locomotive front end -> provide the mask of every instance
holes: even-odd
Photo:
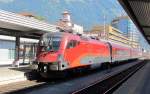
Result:
[[[36,61],[38,64],[38,71],[41,73],[48,73],[56,71],[61,71],[67,68],[67,61],[66,63],[63,57],[63,53],[65,42],[63,41],[64,39],[61,34],[53,33],[55,34],[51,33],[46,33],[48,34],[44,34],[40,40],[38,49]]]

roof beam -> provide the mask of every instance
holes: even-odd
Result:
[[[143,28],[150,28],[150,26],[146,26],[142,25]]]
[[[26,33],[22,31],[22,32],[16,30],[12,30],[4,28],[0,28],[0,35],[4,35],[13,36],[18,36],[22,37],[27,38],[39,39],[41,35],[39,34],[40,35],[36,34],[38,35],[30,33]]]
[[[132,8],[129,3],[129,0],[122,0],[118,0],[119,2],[125,10],[131,19],[137,27],[142,34],[145,38],[147,40],[149,39],[145,36],[147,35],[145,34],[143,29],[141,25],[140,27],[140,24]],[[135,0],[133,1],[137,1],[139,0]],[[150,43],[149,40],[148,42]],[[133,0],[130,0],[131,1]],[[142,19],[141,18],[141,20],[142,20]]]

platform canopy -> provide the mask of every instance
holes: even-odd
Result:
[[[59,31],[57,30],[55,25],[52,25],[44,21],[41,21],[34,18],[22,16],[22,15],[6,11],[2,10],[0,10],[0,35],[18,36],[22,37],[31,38],[38,39],[43,33],[48,32],[55,32]]]
[[[130,17],[139,29],[144,36],[150,45],[150,0],[118,0],[125,10]]]

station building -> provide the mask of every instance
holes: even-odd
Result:
[[[90,33],[89,31],[87,34],[93,36],[97,36],[101,39],[103,39],[115,42],[120,43],[131,46],[131,47],[138,48],[139,47],[139,43],[135,41],[133,41],[129,38],[126,36],[127,35],[123,33],[118,29],[110,25],[104,25],[106,26],[102,25],[97,25],[93,27]]]
[[[15,37],[6,36],[0,35],[0,66],[11,65],[13,62],[15,58]],[[36,46],[38,42],[38,40],[32,39],[22,38],[20,39],[21,43],[19,51],[20,49],[20,58],[19,56],[20,60],[19,63],[25,64],[30,63],[30,61],[32,58],[33,60],[36,53]]]
[[[120,31],[124,33],[124,35],[125,35],[131,40],[129,41],[133,41],[133,43],[138,43],[139,41],[139,35],[140,35],[137,28],[130,18],[127,16],[121,16],[119,17],[118,17],[112,20],[111,25],[116,28],[120,30]]]
[[[83,30],[83,26],[76,24],[75,25],[71,19],[71,16],[69,12],[68,11],[64,11],[62,14],[62,18],[58,21],[56,25],[59,27],[57,28],[61,28],[59,29],[66,31],[64,32],[69,32],[79,34],[83,34],[84,28]]]

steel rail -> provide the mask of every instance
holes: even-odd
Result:
[[[138,64],[134,65],[133,66],[126,69],[116,74],[110,75],[108,75],[108,76],[93,83],[88,86],[85,87],[80,89],[81,90],[78,90],[71,93],[74,94],[110,94],[114,92],[112,91],[114,91],[124,82],[137,71],[147,63],[143,61],[144,62],[139,62]]]

